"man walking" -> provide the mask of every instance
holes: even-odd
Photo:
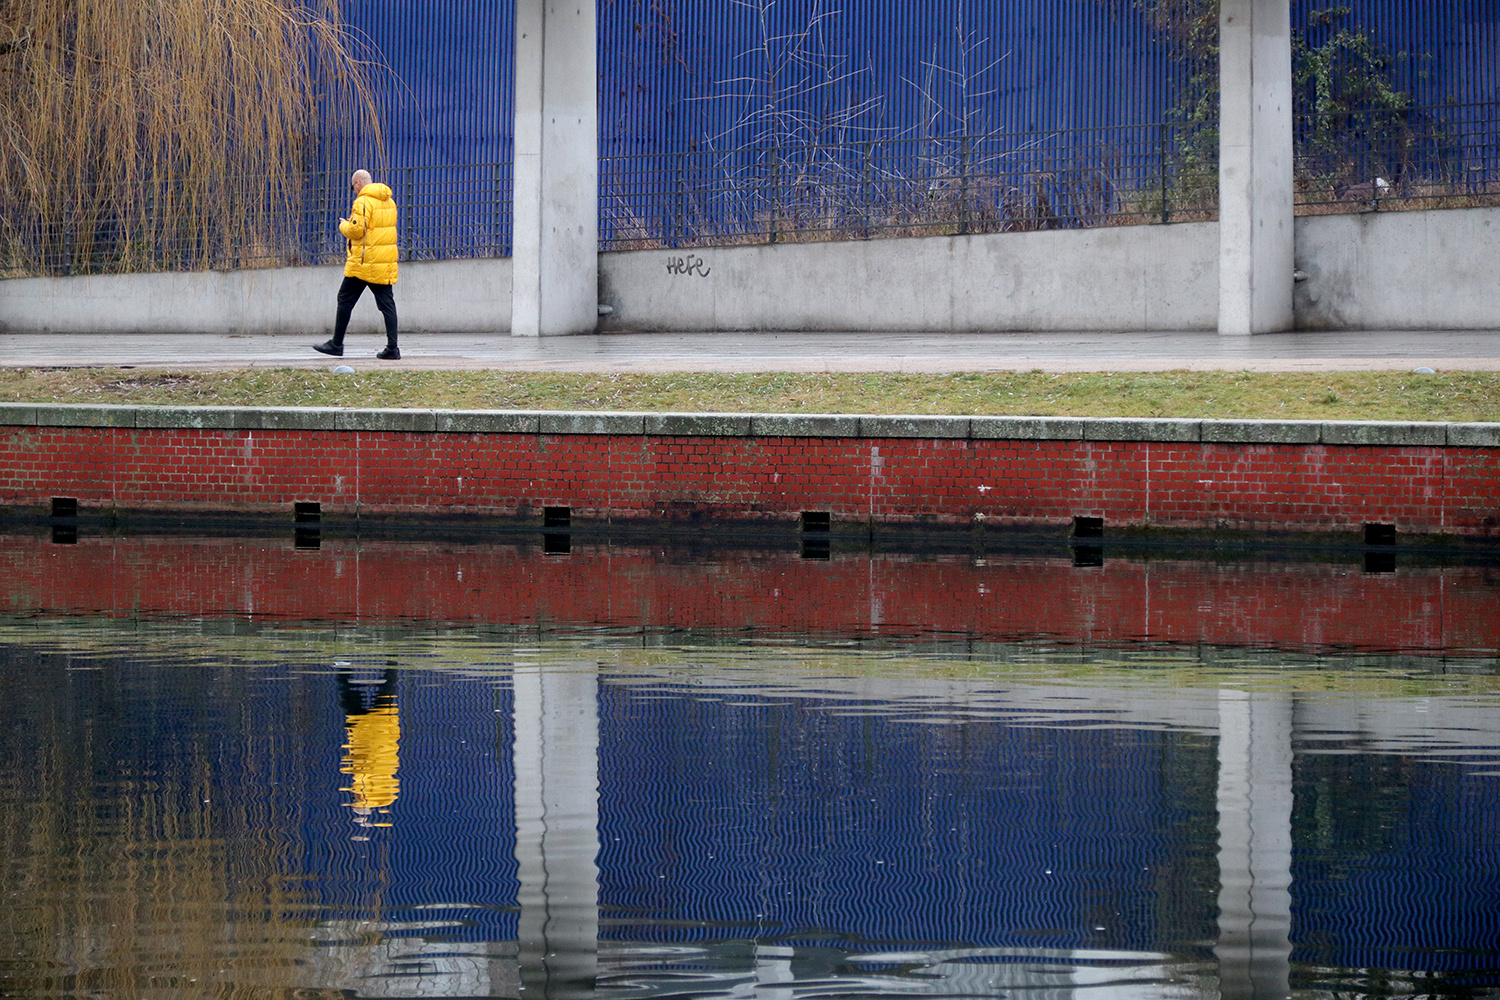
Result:
[[[351,187],[357,196],[349,217],[340,219],[340,231],[347,241],[347,258],[343,281],[337,296],[336,322],[332,339],[314,346],[314,351],[338,357],[343,355],[343,342],[354,305],[366,287],[370,288],[385,322],[387,345],[375,357],[384,360],[398,360],[401,356],[397,342],[397,315],[392,288],[398,280],[397,209],[389,186],[373,183],[369,173],[361,168],[351,176]]]

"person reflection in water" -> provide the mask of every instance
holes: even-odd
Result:
[[[341,790],[352,793],[351,807],[355,816],[355,823],[362,828],[391,826],[390,822],[379,821],[376,817],[388,812],[399,796],[397,773],[399,766],[400,722],[396,694],[396,670],[387,668],[379,685],[355,682],[349,673],[341,672],[336,678],[346,722],[347,741],[344,745],[341,772],[352,777],[350,786]]]

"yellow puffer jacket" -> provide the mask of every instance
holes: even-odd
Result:
[[[397,207],[392,197],[392,190],[384,184],[373,183],[363,187],[354,203],[349,219],[340,224],[340,231],[348,242],[348,254],[344,274],[374,284],[394,285],[398,280]]]

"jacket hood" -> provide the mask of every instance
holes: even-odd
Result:
[[[359,193],[359,197],[370,197],[379,200],[390,200],[393,193],[391,188],[384,184],[380,183],[373,183],[363,187]]]

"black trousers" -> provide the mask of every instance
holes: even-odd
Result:
[[[338,293],[336,321],[333,337],[334,344],[342,345],[354,306],[367,286],[372,291],[377,305],[384,318],[388,346],[397,347],[398,325],[392,285],[370,283],[358,278],[345,276]]]

